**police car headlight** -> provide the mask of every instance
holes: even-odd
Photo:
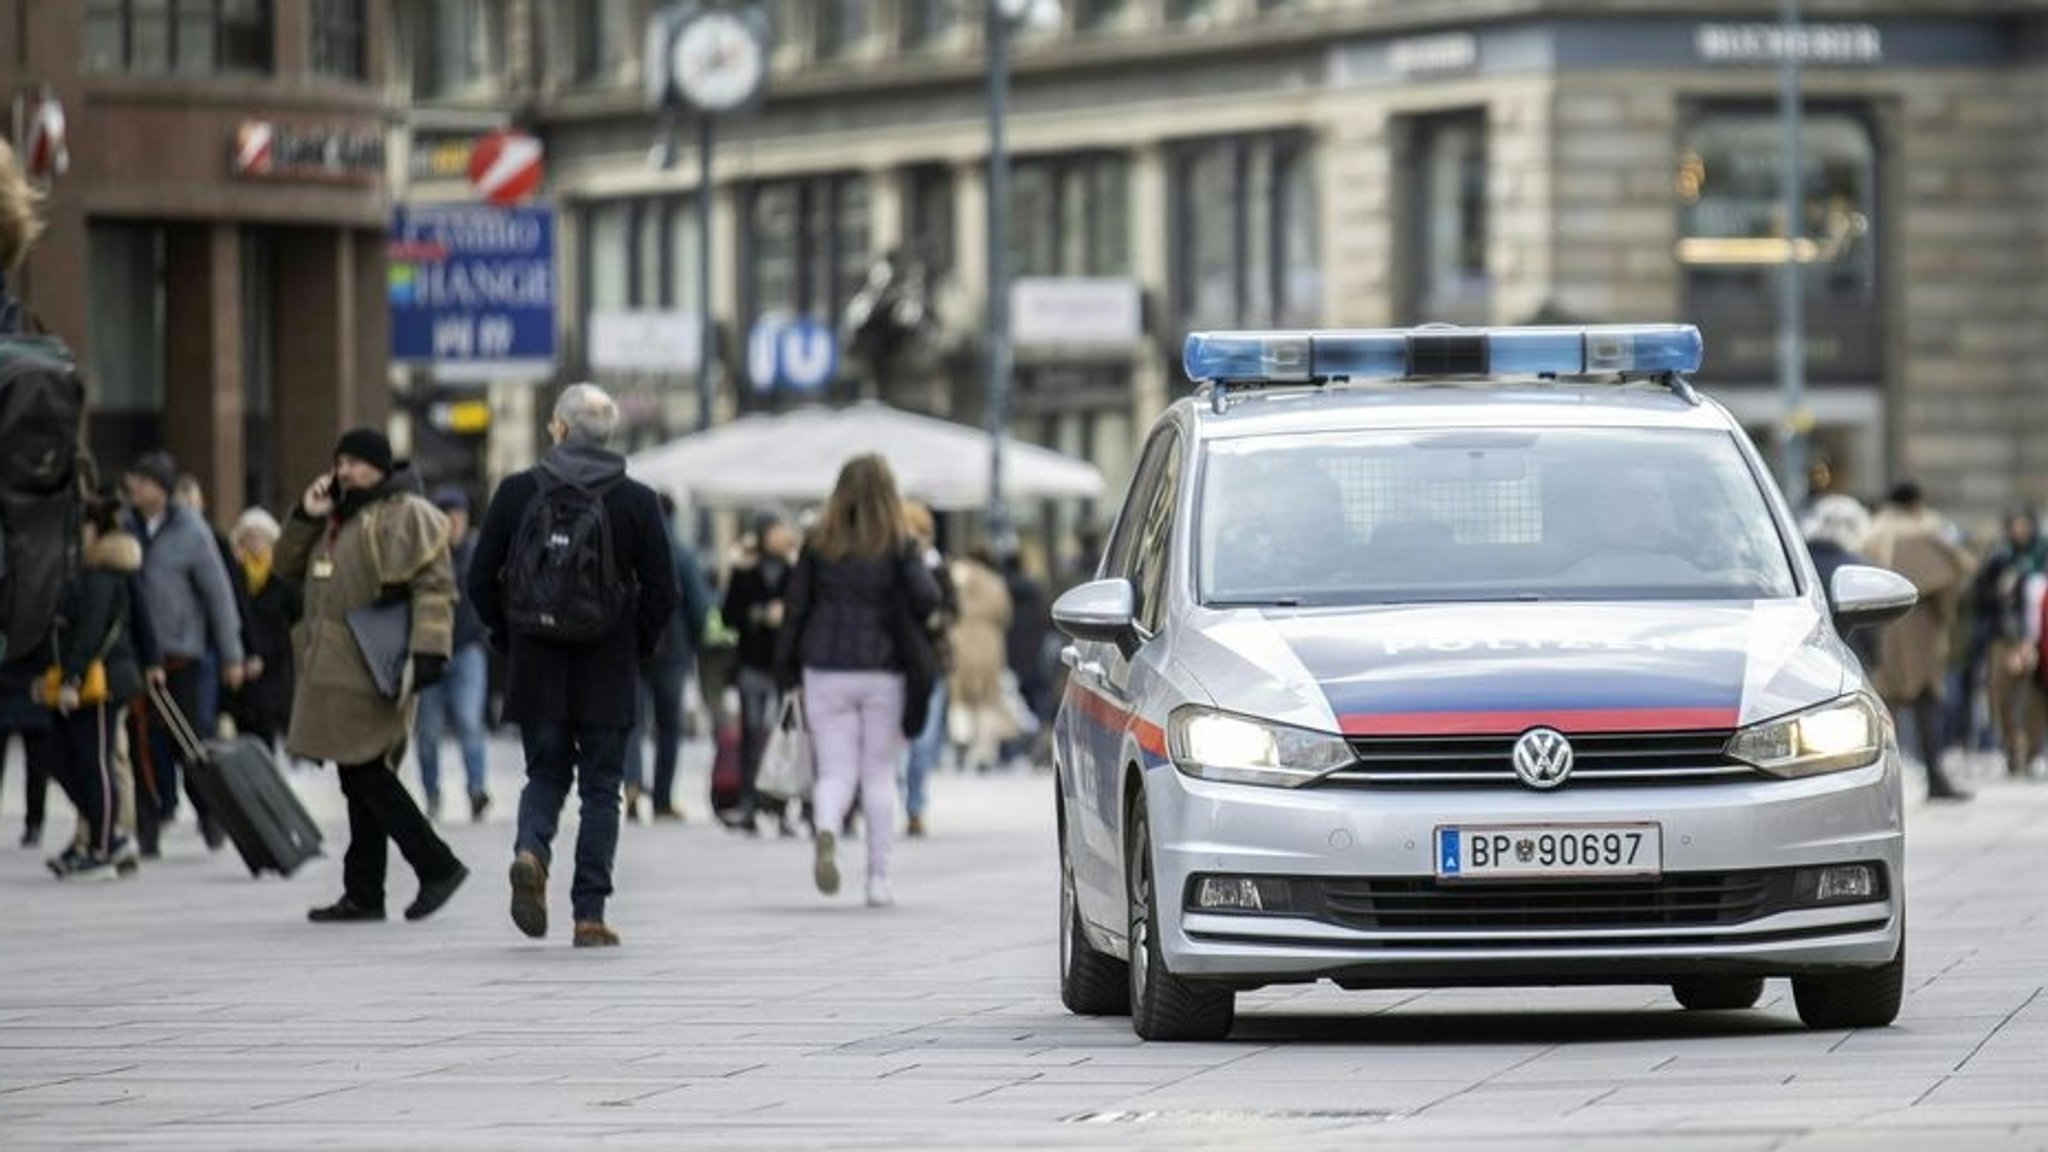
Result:
[[[1341,736],[1252,720],[1245,717],[1197,708],[1183,708],[1172,715],[1169,725],[1169,751],[1176,768],[1184,774],[1206,780],[1279,787],[1298,787],[1352,762],[1355,758],[1348,743]]]
[[[1866,766],[1877,758],[1883,746],[1883,720],[1876,706],[1864,695],[1846,697],[1812,709],[1745,728],[1732,739],[1727,750],[1732,757],[1779,777],[1796,778]]]

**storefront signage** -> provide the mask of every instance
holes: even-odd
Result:
[[[401,205],[394,214],[390,240],[388,289],[394,362],[430,365],[443,380],[492,380],[546,377],[555,364],[556,277],[554,271],[554,218],[549,207],[498,208],[480,205]]]
[[[1013,282],[1011,301],[1011,337],[1020,346],[1129,346],[1140,339],[1143,331],[1141,292],[1135,280],[1112,278],[1024,277]]]
[[[466,134],[458,136],[417,135],[413,138],[408,157],[409,176],[416,181],[446,181],[467,180],[472,157],[476,148],[476,137]]]
[[[285,126],[269,121],[243,121],[235,131],[230,158],[232,174],[239,179],[305,181],[376,182],[385,176],[385,139],[378,129],[307,129]]]
[[[1783,25],[1772,23],[1718,23],[1698,25],[1693,40],[1698,58],[1709,63],[1746,64],[1774,63],[1785,59],[1789,42],[1793,54],[1800,62],[1822,65],[1877,64],[1884,61],[1883,38],[1878,26],[1866,23],[1803,24],[1789,32]]]
[[[596,372],[693,373],[701,367],[702,319],[698,313],[667,310],[596,311],[590,315],[587,333],[589,366]]]
[[[1390,45],[1388,63],[1393,72],[1406,76],[1428,75],[1471,70],[1477,66],[1479,57],[1478,38],[1470,33],[1449,33],[1396,40]]]

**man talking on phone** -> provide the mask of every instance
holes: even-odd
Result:
[[[350,842],[344,857],[344,891],[338,902],[308,912],[314,923],[384,920],[387,840],[394,841],[420,880],[417,897],[405,911],[407,920],[420,920],[444,905],[469,874],[398,779],[417,690],[441,679],[451,650],[456,592],[447,518],[424,497],[416,473],[396,462],[386,436],[373,428],[358,428],[343,435],[336,446],[333,472],[314,479],[295,509],[274,554],[277,574],[304,585],[305,612],[295,638],[296,680],[286,747],[295,757],[336,763],[349,814]],[[347,618],[354,609],[398,600],[410,604],[409,660],[395,700],[382,694],[357,646]]]

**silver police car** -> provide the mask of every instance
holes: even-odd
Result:
[[[1842,636],[1910,609],[1912,584],[1879,568],[1843,567],[1824,589],[1765,466],[1729,412],[1687,384],[1702,355],[1696,328],[1660,326],[1199,334],[1188,339],[1184,364],[1203,389],[1169,408],[1153,428],[1094,579],[1056,602],[1070,675],[1056,724],[1062,999],[1077,1014],[1127,1014],[1145,1039],[1222,1038],[1233,1028],[1236,991],[1326,978],[1343,987],[1666,983],[1687,1009],[1750,1008],[1768,976],[1790,976],[1799,1016],[1813,1028],[1885,1026],[1900,1008],[1905,937],[1901,768],[1892,723]]]

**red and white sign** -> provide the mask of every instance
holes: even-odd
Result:
[[[470,158],[468,173],[473,188],[487,203],[502,207],[515,205],[531,198],[540,187],[543,177],[543,145],[534,136],[508,130],[491,133],[478,142]]]
[[[233,167],[235,174],[244,176],[269,174],[273,167],[274,124],[262,121],[246,121],[236,131]]]
[[[35,106],[28,121],[25,163],[27,175],[33,180],[48,181],[67,172],[69,164],[65,116],[62,106],[53,98],[45,96]]]

